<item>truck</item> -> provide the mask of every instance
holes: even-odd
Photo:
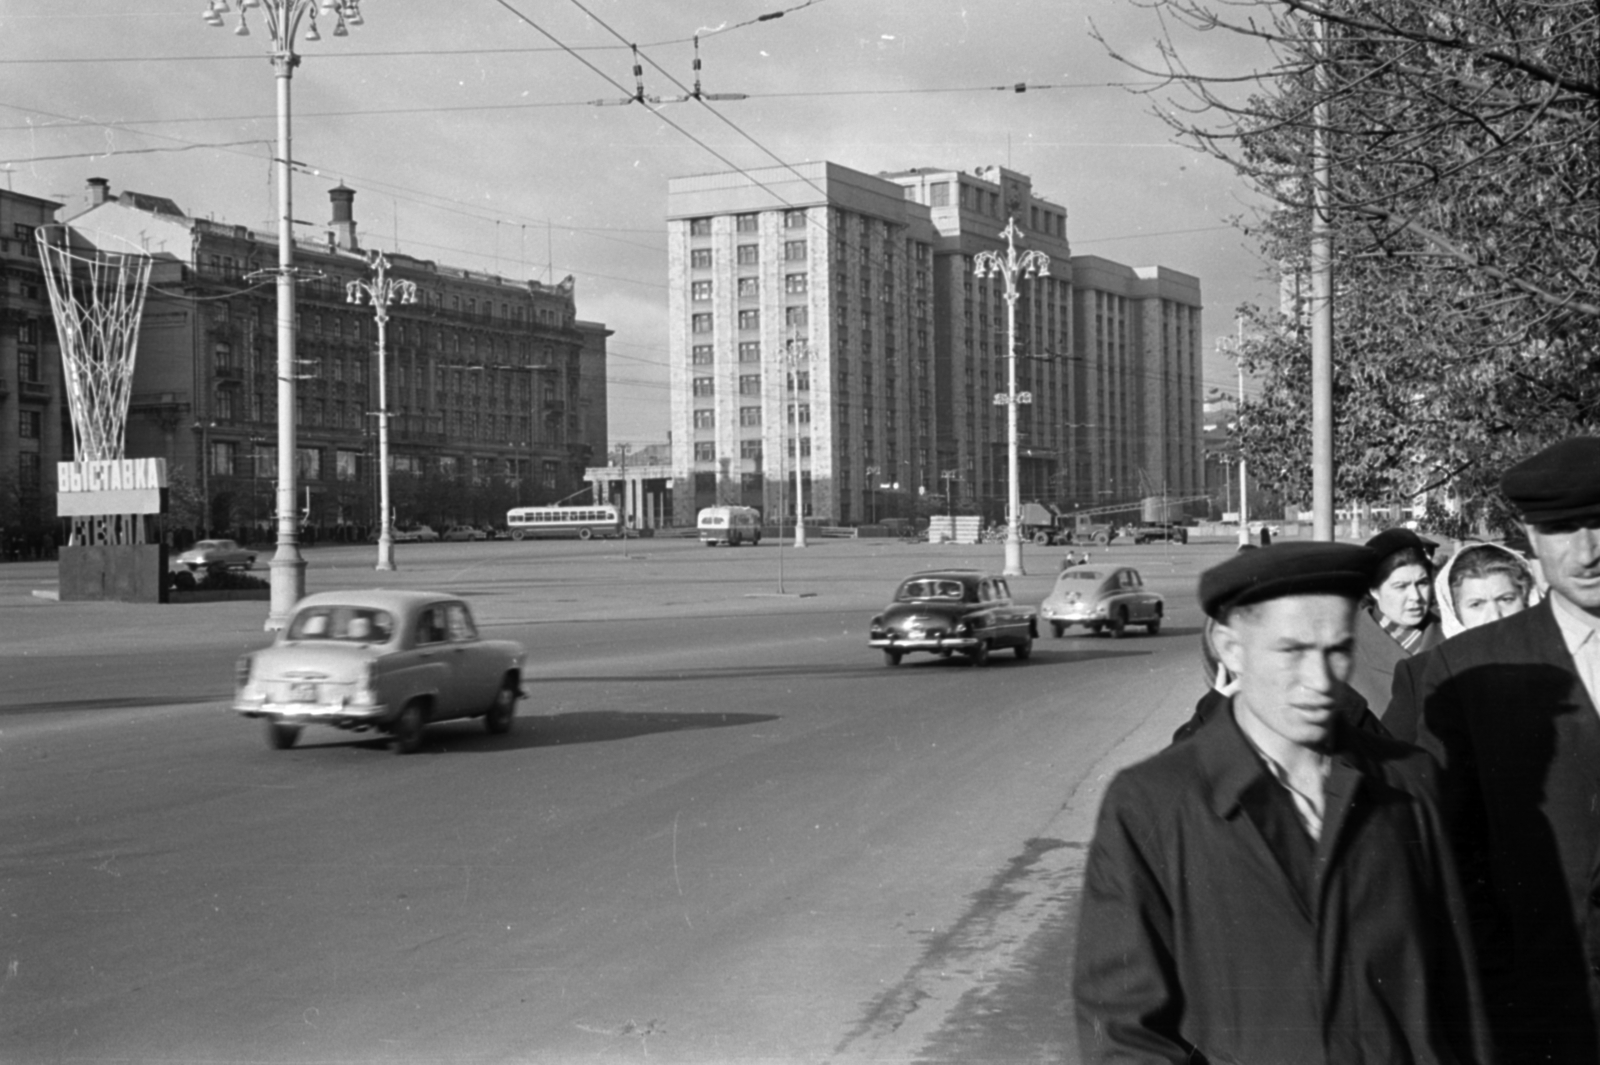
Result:
[[[1093,544],[1104,546],[1117,537],[1118,529],[1116,525],[1103,519],[1103,514],[1063,514],[1053,505],[1030,502],[1022,504],[1019,512],[1020,536],[1040,546],[1067,544]]]

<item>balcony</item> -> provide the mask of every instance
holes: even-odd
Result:
[[[212,372],[216,385],[235,387],[242,385],[245,375],[243,369],[233,366],[216,366]]]
[[[53,390],[48,382],[20,380],[18,384],[18,395],[20,399],[43,402],[52,399]]]

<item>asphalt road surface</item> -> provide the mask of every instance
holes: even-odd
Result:
[[[1102,558],[1136,565],[1170,603],[1160,636],[1042,638],[1028,663],[1001,652],[986,669],[916,655],[894,670],[865,645],[865,624],[903,574],[937,565],[999,568],[1000,548],[850,541],[708,550],[688,540],[615,542],[400,545],[400,572],[374,574],[371,547],[310,550],[309,589],[384,585],[448,588],[469,596],[488,634],[520,640],[530,649],[529,693],[511,736],[488,736],[476,721],[434,727],[417,757],[394,757],[385,741],[309,728],[293,751],[269,751],[258,725],[226,710],[235,657],[263,643],[264,603],[154,606],[49,603],[28,594],[53,582],[53,564],[0,566],[0,1063],[31,1063],[930,1062],[1077,1061],[1068,980],[1082,852],[1108,775],[1161,746],[1201,693],[1194,577],[1228,545],[1117,547]],[[1017,596],[1037,604],[1050,586],[1059,551],[1030,548]]]

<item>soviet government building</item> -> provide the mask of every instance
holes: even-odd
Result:
[[[391,480],[398,523],[501,522],[508,506],[551,501],[583,489],[585,468],[606,451],[605,327],[578,319],[572,278],[556,284],[510,279],[389,252],[390,277],[415,283],[415,304],[390,303],[386,340]],[[251,531],[269,538],[277,471],[276,294],[269,271],[277,266],[277,234],[197,217],[166,198],[130,192],[115,194],[97,177],[61,214],[89,240],[128,240],[155,258],[139,340],[127,434],[128,455],[165,457],[175,478],[199,495],[203,531]],[[296,296],[298,502],[308,524],[327,536],[377,525],[377,331],[373,306],[347,302],[347,282],[373,278],[354,221],[354,191],[341,185],[329,191],[330,221],[321,239],[297,239],[296,265],[304,277]]]
[[[1050,275],[1018,284],[1016,389],[1032,397],[1017,409],[1021,498],[1056,503],[1069,510],[1202,493],[1200,291],[1198,279],[1163,267],[1132,268],[1095,257],[1070,255],[1066,208],[1035,195],[1029,177],[994,165],[966,172],[926,168],[874,176],[823,161],[795,166],[674,178],[669,184],[669,335],[675,520],[688,523],[700,506],[734,503],[793,514],[794,463],[799,462],[808,519],[849,525],[909,511],[915,503],[1003,518],[1007,493],[1007,384],[1007,301],[1003,279],[974,277],[974,256],[1007,248],[1000,234],[1011,217],[1022,234],[1018,247],[1049,255]]]

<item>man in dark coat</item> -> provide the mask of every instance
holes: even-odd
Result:
[[[1384,723],[1397,737],[1415,737],[1441,764],[1441,806],[1453,838],[1472,912],[1487,1009],[1503,1064],[1600,1062],[1600,716],[1596,716],[1600,678],[1600,437],[1559,442],[1507,471],[1502,480],[1503,493],[1519,508],[1551,593],[1543,604],[1460,634],[1399,669]]]
[[[1085,874],[1074,984],[1081,1052],[1085,1062],[1271,1065],[1438,1065],[1488,1061],[1487,1031],[1479,1002],[1464,907],[1431,791],[1432,763],[1422,751],[1352,727],[1337,705],[1350,664],[1354,604],[1365,591],[1376,558],[1364,547],[1322,543],[1287,543],[1236,556],[1201,576],[1201,603],[1214,620],[1216,652],[1238,681],[1237,692],[1188,739],[1117,775],[1105,795]]]

